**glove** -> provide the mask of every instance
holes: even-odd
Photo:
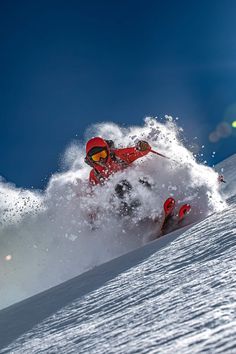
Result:
[[[141,140],[136,144],[136,149],[139,151],[146,151],[151,149],[151,147],[148,142]]]

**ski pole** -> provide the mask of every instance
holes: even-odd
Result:
[[[179,162],[169,157],[155,151],[151,149],[150,152],[152,152],[152,153],[162,157],[170,160],[178,164],[178,165],[182,165],[181,162]],[[225,180],[223,175],[219,175],[218,178],[219,183],[228,183]]]
[[[169,157],[157,152],[153,150],[150,150],[152,153],[162,157],[170,160],[179,164],[179,162]]]

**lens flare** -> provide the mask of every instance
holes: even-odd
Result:
[[[236,120],[232,122],[232,127],[235,128],[236,128]]]
[[[7,261],[11,261],[12,259],[12,255],[8,255],[6,256],[5,257],[6,262]]]

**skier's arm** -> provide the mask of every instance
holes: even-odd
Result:
[[[116,149],[115,151],[115,155],[120,158],[124,161],[128,163],[131,163],[139,158],[140,158],[146,155],[150,152],[151,148],[151,146],[147,143],[143,141],[141,141],[134,147],[120,149]]]

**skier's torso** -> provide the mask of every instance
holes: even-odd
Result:
[[[110,176],[119,171],[121,171],[128,167],[132,162],[141,157],[146,155],[149,151],[150,150],[144,151],[140,151],[135,148],[137,147],[129,147],[131,148],[117,149],[112,149],[110,153],[109,159],[104,167],[98,165],[91,170],[90,175],[90,183],[94,185],[99,184],[103,184],[105,180],[109,178]]]
[[[103,184],[110,176],[119,171],[121,171],[129,166],[129,164],[123,160],[117,157],[117,156],[113,150],[112,153],[107,164],[103,167],[101,166],[97,166],[91,170],[90,175],[90,182],[95,185],[98,184]]]

